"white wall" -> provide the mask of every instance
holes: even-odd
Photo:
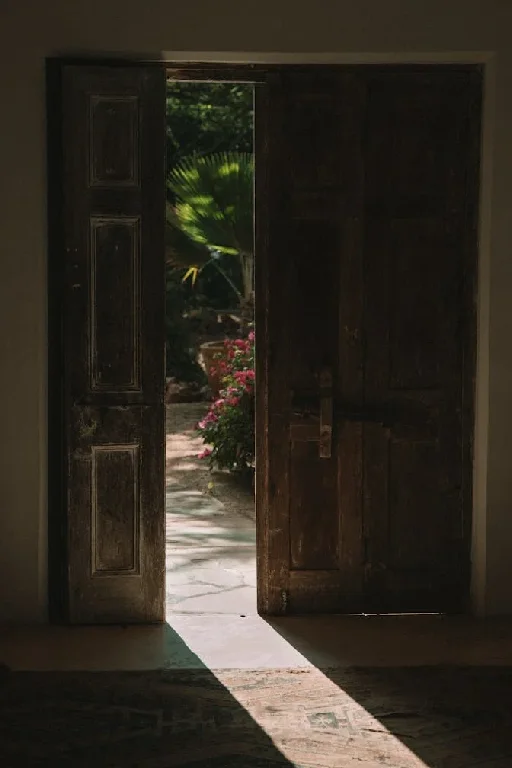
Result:
[[[46,426],[46,215],[44,59],[50,55],[122,53],[160,58],[203,58],[249,60],[312,60],[490,60],[485,145],[481,274],[474,561],[475,565],[474,598],[480,612],[512,613],[512,580],[507,578],[512,557],[512,453],[512,227],[508,227],[512,191],[512,16],[504,0],[316,0],[310,4],[296,0],[189,0],[180,3],[169,0],[52,0],[0,0],[0,92],[3,97],[0,124],[0,348],[3,451],[0,466],[0,621],[45,621],[47,608],[46,573]]]

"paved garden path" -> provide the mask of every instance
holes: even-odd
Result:
[[[254,498],[250,490],[241,486],[227,473],[209,473],[207,461],[196,458],[204,446],[194,427],[198,420],[203,417],[208,407],[206,403],[183,404],[179,403],[167,406],[166,467],[166,591],[168,613],[194,613],[256,615],[256,570],[255,547]]]

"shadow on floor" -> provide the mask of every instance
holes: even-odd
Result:
[[[161,641],[168,648],[168,658],[178,659],[181,668],[156,671],[54,672],[6,672],[0,682],[0,765],[10,768],[50,765],[78,768],[110,768],[114,766],[149,768],[179,766],[193,768],[273,768],[291,766],[264,731],[230,692],[187,646],[172,628],[166,625],[161,628]]]
[[[336,707],[336,695],[322,713],[327,728],[350,738],[356,734],[377,741],[382,750],[382,765],[391,765],[385,758],[388,743],[390,754],[397,741],[422,762],[409,763],[404,757],[404,765],[424,766],[428,768],[509,768],[512,764],[512,666],[486,665],[485,658],[474,664],[446,663],[449,652],[436,647],[432,656],[442,659],[441,663],[415,663],[415,652],[403,650],[402,662],[394,648],[373,650],[378,666],[350,664],[350,659],[369,657],[368,648],[361,655],[357,646],[357,634],[362,642],[382,643],[386,634],[379,631],[376,618],[373,632],[367,627],[362,633],[356,624],[365,620],[361,618],[338,624],[339,628],[355,628],[355,639],[329,636],[320,631],[330,623],[323,617],[308,618],[291,617],[267,620],[271,626],[330,680],[341,694],[340,701],[353,701],[356,706]],[[404,643],[414,639],[414,634],[404,625]],[[453,631],[452,637],[464,644],[464,637]],[[450,642],[451,628],[448,624],[444,642]],[[416,658],[429,658],[428,648]],[[343,665],[335,665],[336,657],[343,660]],[[393,634],[389,632],[387,642],[392,641]],[[451,651],[456,658],[456,648]]]
[[[324,674],[370,715],[381,727],[381,732],[397,739],[430,768],[509,768],[512,763],[512,668],[484,667],[428,666],[429,667],[363,668],[324,670]],[[370,723],[370,732],[376,727]]]
[[[226,503],[236,509],[238,514],[245,518],[255,520],[255,501],[252,476],[237,475],[226,470],[210,469],[204,462],[193,455],[181,455],[174,458],[166,458],[166,494],[187,490],[191,492],[203,493],[206,497],[216,499],[221,505]]]

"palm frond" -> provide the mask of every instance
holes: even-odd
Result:
[[[211,258],[211,253],[207,246],[191,237],[182,227],[179,219],[172,207],[168,205],[166,211],[166,229],[165,236],[166,258],[167,263],[174,267],[181,267],[186,268],[195,267],[199,269],[206,265]]]
[[[176,219],[180,228],[196,242],[214,250],[230,254],[253,254],[253,156],[248,153],[226,152],[201,157],[193,156],[186,159],[170,173],[167,184],[177,198],[175,210]]]

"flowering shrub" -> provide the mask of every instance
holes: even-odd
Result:
[[[197,429],[208,447],[200,454],[200,458],[208,458],[211,466],[234,471],[244,471],[253,465],[255,453],[254,408],[254,386],[255,382],[254,359],[254,351],[255,339],[252,330],[246,339],[225,340],[225,354],[218,355],[214,372],[218,374],[222,382],[222,388],[219,396],[211,405],[204,419],[198,423]]]

